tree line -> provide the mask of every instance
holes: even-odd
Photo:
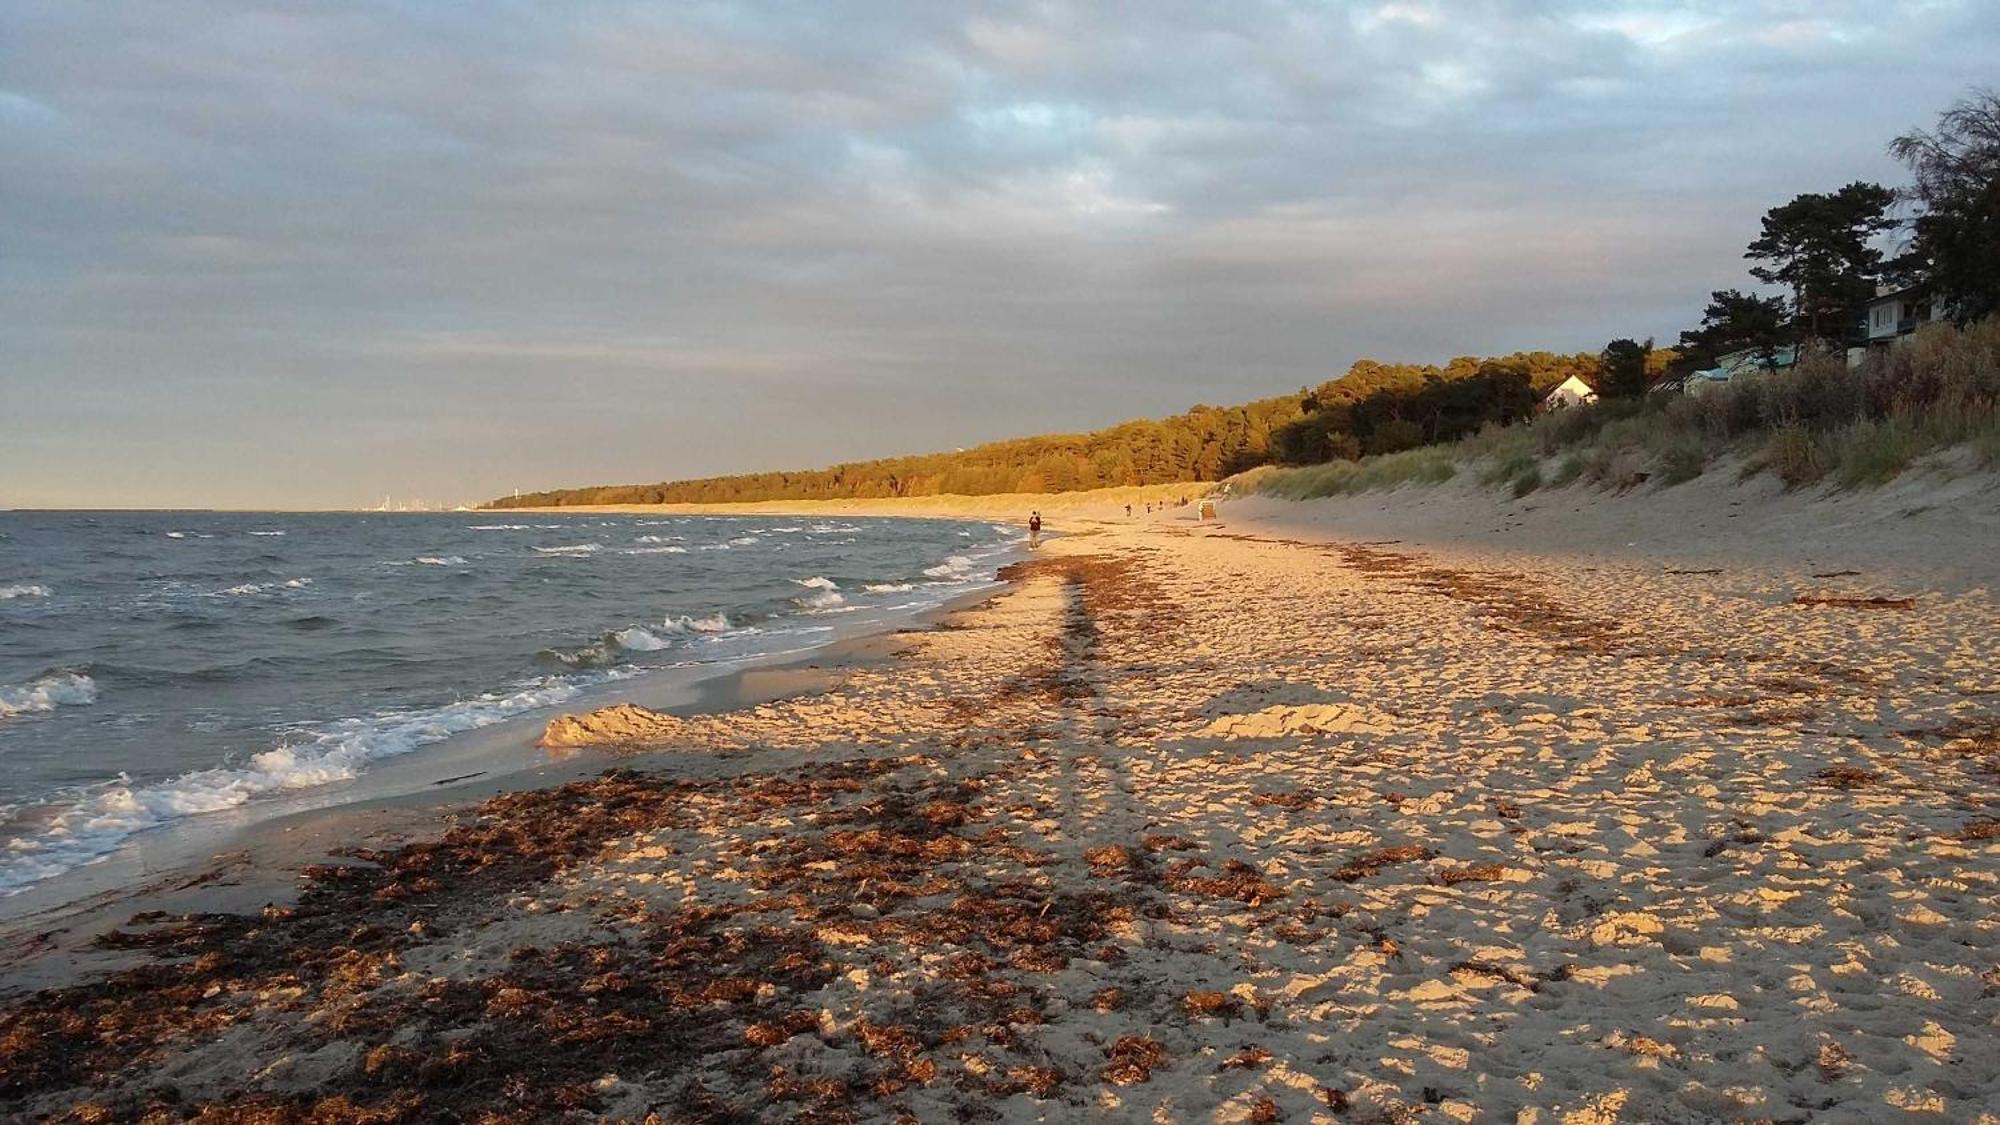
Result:
[[[764,500],[871,499],[941,495],[1059,492],[1117,486],[1214,481],[1273,462],[1300,463],[1379,452],[1460,436],[1490,421],[1508,421],[1526,414],[1545,392],[1573,374],[1588,382],[1596,377],[1597,355],[1528,352],[1499,357],[1460,357],[1442,366],[1358,361],[1340,378],[1291,394],[1228,407],[1198,406],[1173,418],[1133,421],[1089,433],[1012,439],[957,451],[843,463],[823,469],[767,472],[655,483],[548,490],[495,500],[490,507],[749,502]]]
[[[1913,130],[1888,146],[1911,170],[1912,185],[1898,190],[1865,181],[1797,197],[1764,213],[1760,233],[1745,250],[1752,277],[1785,292],[1768,296],[1731,289],[1713,291],[1698,327],[1682,332],[1671,350],[1631,339],[1614,340],[1596,353],[1521,352],[1499,357],[1460,357],[1440,366],[1358,360],[1340,378],[1291,394],[1228,407],[1199,406],[1171,418],[1130,422],[1089,433],[1018,438],[954,452],[858,461],[815,470],[758,473],[656,483],[552,490],[493,501],[492,507],[731,502],[1056,492],[1115,486],[1212,481],[1267,463],[1308,464],[1380,454],[1463,438],[1486,426],[1524,420],[1552,389],[1573,376],[1606,397],[1635,397],[1666,376],[1712,367],[1721,355],[1751,349],[1770,367],[1782,349],[1838,349],[1856,342],[1877,284],[1927,284],[1947,316],[1962,324],[2000,312],[2000,94],[1981,89],[1942,113],[1934,130]],[[1881,248],[1889,235],[1901,235],[1896,254]]]

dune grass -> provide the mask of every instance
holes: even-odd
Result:
[[[1352,461],[1335,461],[1320,465],[1285,469],[1269,469],[1243,478],[1251,490],[1290,499],[1303,499],[1382,490],[1409,483],[1437,484],[1450,479],[1457,471],[1457,461],[1450,446],[1429,446]]]
[[[1963,329],[1937,324],[1851,368],[1840,355],[1809,356],[1793,370],[1741,378],[1697,396],[1655,395],[1573,408],[1510,426],[1493,426],[1459,442],[1316,466],[1264,470],[1238,480],[1239,490],[1295,499],[1342,495],[1450,480],[1460,473],[1521,498],[1541,489],[1582,483],[1619,491],[1641,486],[1669,487],[1697,478],[1726,456],[1738,460],[1746,477],[1770,471],[1792,488],[1828,483],[1847,490],[1889,482],[1920,460],[1950,448],[1965,448],[1978,468],[2000,464],[2000,318],[1991,318]]]

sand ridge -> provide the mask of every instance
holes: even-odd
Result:
[[[0,1096],[43,1112],[94,1102],[130,1114],[170,1082],[184,1101],[288,1113],[456,1116],[921,1120],[2000,1120],[2000,695],[2000,615],[1984,588],[1941,590],[1736,561],[1712,574],[1604,562],[1587,578],[1536,572],[1500,556],[1278,530],[1233,519],[1223,528],[1154,523],[1079,525],[1012,572],[1015,587],[817,695],[688,718],[626,707],[552,722],[547,742],[626,747],[636,770],[489,803],[444,838],[325,871],[294,913],[264,920],[153,919],[131,935],[181,959],[120,989],[40,998],[0,1019],[16,1077]],[[184,998],[176,1017],[144,1024],[131,1007],[150,988]]]

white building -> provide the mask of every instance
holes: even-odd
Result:
[[[1863,325],[1864,345],[1848,349],[1849,366],[1858,364],[1870,349],[1890,347],[1907,338],[1924,325],[1944,320],[1943,302],[1936,300],[1928,285],[1920,284],[1896,288],[1882,286],[1868,305]]]
[[[1575,376],[1569,376],[1549,393],[1540,403],[1539,410],[1544,413],[1596,401],[1598,397],[1594,389]]]

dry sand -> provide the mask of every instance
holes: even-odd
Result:
[[[1152,521],[1069,517],[1008,590],[815,693],[704,716],[619,708],[550,723],[549,743],[626,749],[634,767],[563,788],[498,796],[444,835],[319,871],[295,905],[260,915],[147,919],[114,939],[160,960],[107,984],[43,994],[0,1017],[0,1103],[20,1113],[220,1109],[444,1120],[478,1115],[787,1120],[2000,1121],[2000,670],[1992,479],[1822,501],[1714,485],[1618,499],[1565,490],[1515,506],[1453,488],[1309,505],[1238,501],[1205,527],[1177,508]]]

